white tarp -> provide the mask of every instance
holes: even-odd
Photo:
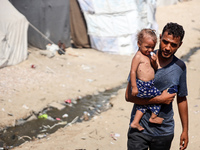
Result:
[[[29,24],[25,17],[16,10],[8,0],[0,0],[0,49],[0,68],[11,65],[13,65],[17,64],[21,62],[27,58],[27,51],[28,47],[27,42],[27,36],[28,24]]]
[[[137,44],[136,35],[138,31],[145,27],[152,28],[157,30],[157,24],[155,20],[156,0],[146,0],[144,1],[138,0],[83,0],[78,0],[82,11],[86,20],[88,31],[89,37],[90,35],[91,47],[104,52],[108,52],[118,54],[134,54],[137,50]]]
[[[182,1],[180,0],[157,0],[157,6],[163,6],[176,4],[178,1]]]

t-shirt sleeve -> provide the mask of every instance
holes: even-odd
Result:
[[[179,97],[183,97],[188,95],[187,86],[187,82],[186,78],[187,80],[186,75],[186,67],[183,71],[182,75],[180,76],[179,85],[178,95]]]

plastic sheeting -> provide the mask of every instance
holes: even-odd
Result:
[[[11,65],[14,65],[19,63],[27,59],[27,36],[28,24],[29,24],[25,17],[16,10],[8,0],[0,0],[0,27],[0,68]]]
[[[156,2],[155,0],[147,0],[143,1],[139,0],[117,0],[119,1],[113,0],[103,0],[99,1],[93,0],[78,0],[79,3],[85,17],[90,38],[91,46],[93,48],[101,51],[106,52],[117,54],[121,54],[123,55],[136,53],[137,49],[137,41],[136,36],[139,30],[146,27],[156,29],[157,31],[157,24],[155,20]]]
[[[157,0],[157,6],[163,6],[176,4],[178,1],[182,1],[180,0]]]
[[[56,44],[60,41],[65,44],[66,48],[71,46],[70,41],[70,29],[69,4],[69,0],[10,0],[13,5],[27,18],[29,22],[37,28],[43,34],[49,39]],[[42,36],[31,27],[30,27],[28,31],[28,40],[29,44],[33,46],[41,49],[45,49],[47,44],[50,43],[49,41]]]

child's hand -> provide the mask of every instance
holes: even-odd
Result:
[[[138,93],[138,88],[136,87],[132,87],[132,94],[131,92],[132,96],[136,96]]]
[[[155,53],[151,52],[151,59],[154,61],[158,60],[157,59],[157,55]]]

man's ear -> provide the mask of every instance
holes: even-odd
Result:
[[[160,41],[162,37],[162,34],[160,34]]]
[[[183,42],[181,41],[179,45],[179,48],[181,46]]]

